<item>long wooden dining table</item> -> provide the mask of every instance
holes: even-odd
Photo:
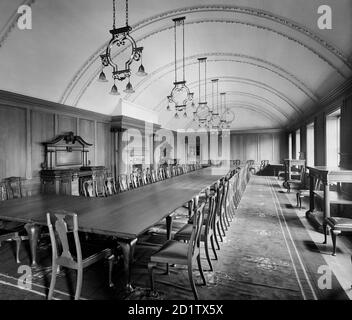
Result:
[[[169,238],[171,233],[172,217],[171,213],[190,200],[200,192],[225,175],[211,168],[206,168],[188,173],[107,197],[88,198],[77,196],[53,195],[39,195],[0,202],[0,220],[24,222],[29,237],[33,267],[38,267],[36,256],[37,244],[42,226],[46,225],[46,213],[56,210],[64,210],[78,214],[79,231],[111,236],[115,237],[122,250],[124,257],[124,266],[126,278],[126,286],[128,290],[132,290],[131,281],[131,267],[135,246],[139,236],[152,226],[166,217],[168,236]]]

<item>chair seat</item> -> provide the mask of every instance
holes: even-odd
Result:
[[[192,233],[193,225],[194,224],[187,224],[181,228],[174,236],[174,240],[186,240],[190,239],[191,233]]]
[[[352,220],[351,218],[335,217],[328,217],[330,218],[326,218],[326,221],[329,226],[334,229],[337,229],[343,231],[352,231]]]
[[[188,243],[178,242],[180,241],[169,240],[156,252],[151,256],[151,261],[154,262],[160,263],[164,263],[183,264],[183,265],[187,264],[187,256],[189,244]]]

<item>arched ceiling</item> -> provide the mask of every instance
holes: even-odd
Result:
[[[121,96],[109,96],[112,81],[110,69],[105,69],[109,83],[96,82],[101,67],[100,56],[110,38],[109,30],[112,23],[112,0],[1,0],[0,5],[0,89],[11,91],[106,114],[113,115],[121,98],[159,113],[159,121],[162,126],[172,129],[193,127],[190,118],[175,120],[171,112],[166,111],[167,97],[173,87],[174,75],[174,59],[173,18],[185,15],[185,56],[187,85],[195,92],[195,103],[198,101],[198,58],[207,56],[208,102],[212,101],[210,78],[219,78],[219,91],[227,93],[227,106],[237,114],[232,129],[283,128],[304,117],[329,91],[342,84],[352,76],[352,0],[327,0],[323,2],[332,8],[333,30],[320,30],[317,25],[318,14],[317,9],[323,3],[319,0],[230,0],[226,1],[176,0],[129,0],[129,22],[133,28],[132,35],[140,46],[144,46],[143,63],[148,73],[147,77],[132,76],[131,80],[136,92],[132,94],[122,93],[127,82],[117,83]],[[33,30],[19,30],[16,25],[17,9],[20,4],[30,4],[33,14]],[[121,10],[125,1],[117,0],[118,10],[118,26],[123,25],[124,14]],[[129,51],[125,48],[113,53],[118,61],[125,61]],[[137,70],[138,62],[132,65],[133,72]]]

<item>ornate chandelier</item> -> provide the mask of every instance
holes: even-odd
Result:
[[[222,92],[221,94],[220,92],[220,103],[221,109],[220,114],[221,112],[220,119],[220,129],[229,129],[231,124],[234,120],[235,118],[235,114],[226,107],[226,93]]]
[[[174,74],[175,72],[174,87],[168,97],[167,95],[168,103],[167,110],[170,111],[172,106],[174,107],[175,111],[175,118],[179,118],[179,113],[183,112],[183,116],[187,118],[187,113],[186,109],[187,107],[187,103],[192,102],[192,107],[194,107],[193,98],[194,94],[190,92],[189,88],[186,86],[185,75],[185,52],[184,43],[185,45],[184,36],[184,23],[185,17],[173,18],[174,24],[174,31],[175,53],[175,62],[174,69],[175,67]],[[176,32],[178,26],[182,26],[182,81],[178,81],[177,72],[177,36]]]
[[[208,127],[208,124],[211,116],[211,112],[209,108],[206,100],[207,98],[207,79],[206,75],[207,71],[206,62],[207,64],[207,58],[205,57],[203,58],[198,58],[199,72],[199,99],[198,106],[194,112],[193,113],[193,120],[197,122],[199,127],[203,128]],[[201,93],[201,68],[202,64],[204,67],[204,85],[203,96]]]
[[[124,92],[129,93],[134,93],[133,87],[130,81],[131,72],[130,67],[133,61],[137,61],[141,60],[141,63],[137,72],[136,75],[143,76],[147,76],[141,59],[143,47],[137,47],[136,42],[130,34],[132,28],[128,24],[128,0],[126,0],[125,8],[126,12],[126,25],[120,28],[116,28],[116,5],[115,0],[113,0],[113,24],[112,28],[109,32],[111,33],[112,37],[104,53],[100,55],[101,60],[103,68],[99,76],[98,80],[102,82],[107,82],[106,77],[104,71],[104,67],[111,66],[113,70],[112,75],[114,82],[114,84],[111,89],[110,94],[116,95],[120,94],[116,85],[116,80],[122,81],[127,78],[128,82],[124,91]],[[118,65],[112,60],[111,51],[114,46],[119,47],[127,45],[126,42],[131,45],[131,53],[128,60],[124,64],[123,69],[119,69]]]

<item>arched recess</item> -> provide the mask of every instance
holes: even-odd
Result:
[[[271,21],[277,24],[277,29],[281,26],[288,28],[297,33],[303,35],[308,39],[320,45],[324,51],[326,51],[333,55],[351,70],[352,66],[351,59],[338,48],[327,41],[305,26],[285,17],[266,11],[259,9],[233,5],[198,5],[189,7],[179,8],[160,13],[142,20],[133,25],[132,26],[133,30],[132,34],[137,33],[149,26],[162,23],[178,15],[200,13],[204,14],[214,12],[224,13],[225,12],[232,12],[247,15],[265,20]],[[64,102],[72,88],[76,86],[83,74],[87,72],[98,58],[101,53],[104,49],[108,41],[106,41],[100,45],[94,53],[90,55],[77,71],[72,78],[63,93],[60,102]],[[148,33],[144,38],[151,36]],[[141,37],[138,41],[142,41]],[[160,29],[156,32],[160,32]]]

